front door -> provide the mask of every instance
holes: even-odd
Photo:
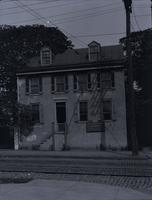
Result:
[[[64,102],[57,102],[56,105],[56,114],[57,128],[59,132],[64,131],[65,130],[66,116],[66,103]]]

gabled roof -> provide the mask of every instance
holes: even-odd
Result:
[[[81,48],[79,49],[67,49],[64,53],[55,55],[53,58],[53,63],[50,65],[62,65],[77,64],[90,63],[89,59],[88,58],[88,48]],[[101,47],[101,62],[104,61],[113,61],[120,60],[124,59],[122,46],[120,45],[116,45],[112,46],[107,46]],[[27,64],[27,66],[32,67],[36,67],[41,66],[40,62],[40,58],[38,57],[33,57],[32,60],[31,58]]]
[[[22,68],[21,67],[18,71],[19,75],[21,71],[21,73],[27,72],[46,71],[57,70],[65,68],[70,69],[77,69],[81,68],[82,69],[84,65],[84,68],[88,67],[90,68],[96,65],[105,66],[114,66],[124,64],[124,60],[125,58],[123,54],[123,49],[121,45],[115,45],[113,46],[105,46],[101,47],[101,60],[97,62],[90,62],[89,59],[88,52],[88,48],[72,49],[67,49],[64,53],[53,56],[53,63],[50,65],[46,67],[47,66],[41,66],[40,59],[40,57],[34,57],[30,59],[27,63],[26,67]]]

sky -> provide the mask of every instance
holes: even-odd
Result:
[[[47,26],[54,26],[59,28],[72,41],[76,48],[86,47],[90,42],[94,40],[100,43],[101,46],[112,45],[118,44],[120,38],[125,36],[126,27],[125,10],[122,0],[0,0],[0,24],[16,25],[39,24],[43,24]],[[131,27],[132,31],[144,30],[152,27],[151,16],[151,0],[132,0],[133,4],[132,3]]]

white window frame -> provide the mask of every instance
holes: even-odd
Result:
[[[89,47],[89,61],[94,62],[101,60],[100,59],[100,46],[95,44],[91,45]],[[93,48],[94,50],[96,48],[96,52],[95,50],[92,51]]]
[[[41,94],[42,92],[42,77],[30,77],[32,78],[27,78],[26,81],[26,87],[25,85],[26,89],[26,94],[32,94],[30,95],[34,94],[32,95]],[[34,90],[36,91],[33,91],[32,86],[33,85],[35,84],[32,84],[32,80],[34,80],[34,78],[37,82],[37,88]],[[35,86],[36,87],[36,83]]]
[[[50,48],[45,48],[47,47],[43,48],[42,48],[40,53],[41,63],[42,66],[46,66],[52,64],[52,52]],[[44,52],[48,52],[48,55],[45,55],[45,58],[43,54]]]

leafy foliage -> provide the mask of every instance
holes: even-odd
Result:
[[[132,52],[134,76],[134,80],[136,81],[138,88],[136,91],[136,112],[137,130],[140,144],[143,145],[152,145],[152,138],[151,134],[152,128],[151,118],[152,108],[152,88],[151,90],[152,82],[152,33],[152,29],[146,29],[148,30],[137,32],[133,32],[130,39],[132,48]],[[120,41],[124,46],[124,50],[126,46],[126,38],[122,38]]]
[[[15,107],[16,111],[14,116],[13,116],[16,123],[15,122],[16,127],[19,127],[20,129],[20,133],[21,133],[26,136],[28,136],[31,132],[33,129],[34,122],[32,120],[32,110],[30,105],[27,105],[16,103],[16,109]]]
[[[4,124],[8,126],[12,126],[16,124],[15,116],[17,101],[17,94],[16,89],[17,91],[16,80],[16,70],[18,66],[24,66],[26,62],[27,58],[34,56],[39,55],[40,48],[44,46],[50,46],[54,54],[60,53],[65,51],[68,47],[72,47],[72,43],[61,31],[54,27],[46,27],[42,25],[24,26],[18,26],[20,27],[3,25],[4,26],[0,26],[0,126]]]

